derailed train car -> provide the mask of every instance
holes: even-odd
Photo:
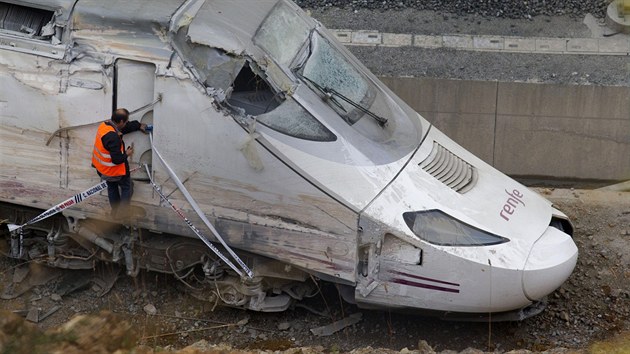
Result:
[[[366,308],[416,309],[440,314],[520,319],[539,312],[542,299],[569,278],[578,257],[569,220],[545,199],[486,164],[438,131],[381,83],[321,25],[288,0],[155,0],[147,1],[47,0],[33,1],[3,0],[0,4],[0,78],[0,218],[4,224],[4,253],[11,257],[36,261],[58,268],[91,269],[97,260],[122,264],[131,276],[141,269],[174,274],[198,297],[256,311],[280,311],[314,291],[313,279],[337,283],[345,299]],[[96,123],[107,119],[116,106],[135,111],[131,118],[154,126],[152,137],[137,132],[124,137],[136,146],[131,165],[149,166],[134,173],[133,208],[124,227],[110,217],[106,192],[82,201],[45,220],[16,228],[55,204],[99,182],[90,160]],[[162,197],[179,206],[195,226],[208,221],[225,242],[217,249],[234,253],[253,276],[239,276],[237,268],[229,268],[168,205]],[[190,196],[198,206],[199,216],[192,209]]]

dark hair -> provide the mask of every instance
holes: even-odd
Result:
[[[116,123],[125,122],[129,119],[129,112],[127,109],[123,108],[118,108],[120,109],[115,110],[111,117],[111,120]]]

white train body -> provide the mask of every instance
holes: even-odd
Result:
[[[240,300],[227,304],[269,312],[287,307],[288,285],[309,283],[310,275],[343,285],[345,297],[363,307],[406,308],[451,313],[481,314],[509,312],[525,317],[534,312],[523,311],[560,286],[570,275],[576,263],[577,251],[569,221],[544,198],[499,172],[442,134],[391,92],[322,27],[293,4],[282,0],[166,0],[138,1],[53,0],[30,1],[4,0],[0,7],[7,15],[0,33],[0,218],[18,224],[100,180],[89,163],[96,126],[88,124],[108,119],[113,107],[142,108],[130,118],[153,125],[154,144],[226,241],[253,270],[257,284],[239,282],[227,269],[218,283]],[[135,266],[169,273],[206,263],[212,254],[160,199],[142,172],[135,173],[133,226],[150,236],[136,240],[128,268]],[[25,229],[30,252],[20,253],[18,258],[38,259],[56,267],[79,268],[88,266],[63,255],[78,244],[91,249],[80,227],[115,247],[126,242],[119,232],[93,226],[110,218],[106,192],[64,211],[63,216]],[[149,163],[153,177],[172,201],[190,216],[194,214],[151,149],[148,136],[138,132],[125,136],[126,143],[136,145],[132,165]],[[183,242],[179,256],[158,246],[156,240],[171,245]],[[121,259],[101,247],[96,258],[122,263]],[[70,235],[70,245],[52,242]],[[6,240],[8,247],[16,247],[14,234]],[[367,113],[345,101],[344,97],[367,109]]]

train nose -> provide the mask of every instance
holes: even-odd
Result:
[[[535,243],[530,252],[523,271],[523,290],[525,295],[528,299],[533,301],[538,300],[549,294],[562,285],[571,274],[576,264],[578,253],[577,247],[570,236],[559,230],[553,227],[549,227],[545,232]]]

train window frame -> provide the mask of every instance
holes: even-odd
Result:
[[[229,97],[225,100],[230,106],[235,107],[243,111],[242,113],[256,117],[256,121],[266,127],[285,135],[303,140],[319,142],[331,142],[337,140],[337,136],[297,101],[280,91],[276,91],[266,79],[260,70],[253,62],[246,62],[232,84]]]

